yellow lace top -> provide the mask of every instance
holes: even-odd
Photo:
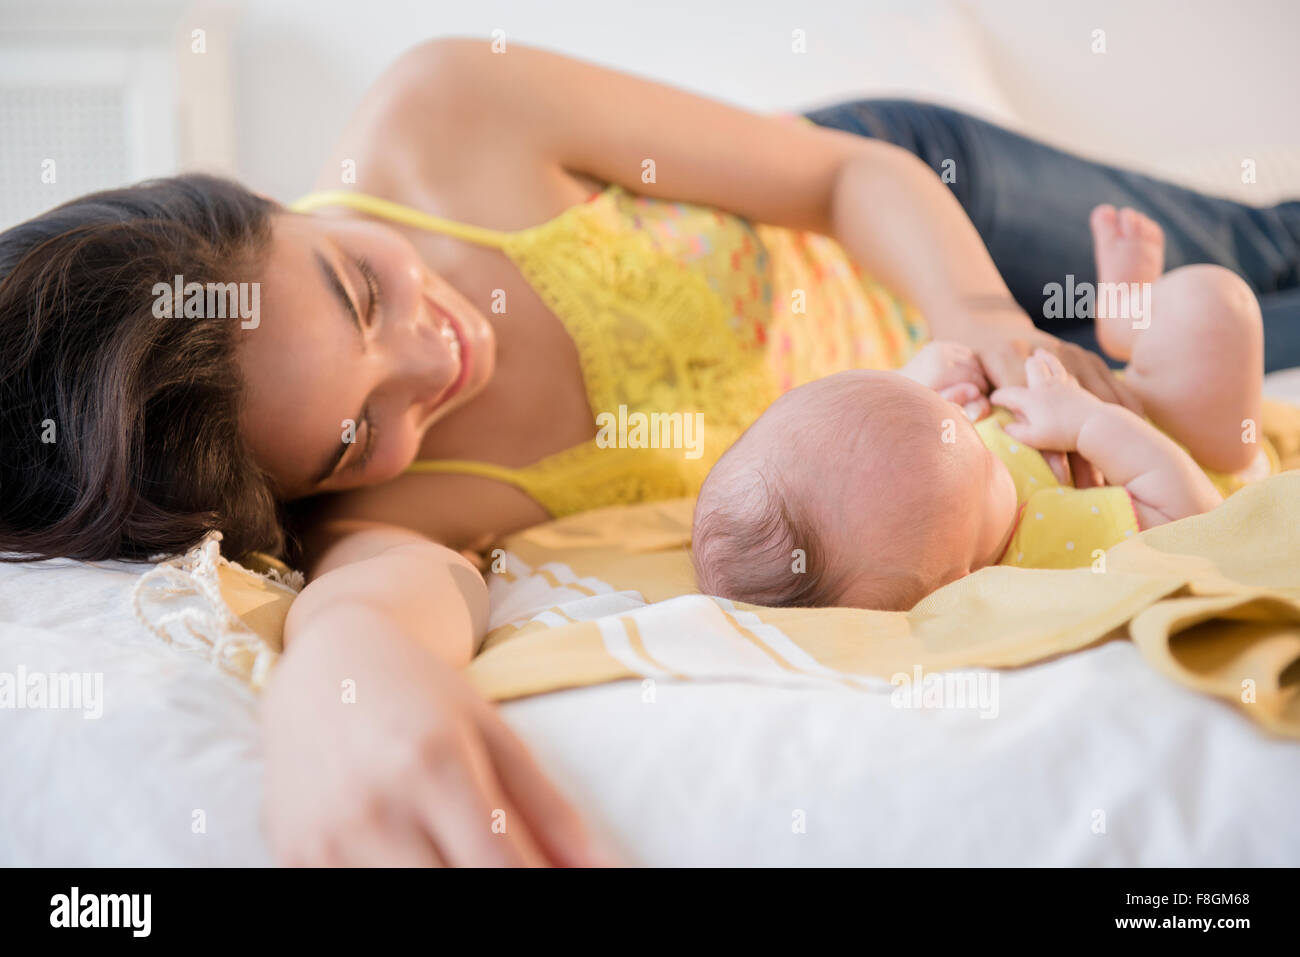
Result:
[[[499,480],[521,488],[556,517],[596,507],[695,494],[713,462],[780,392],[843,368],[895,368],[905,362],[926,338],[920,316],[867,276],[828,237],[759,225],[713,208],[637,196],[613,185],[537,227],[507,233],[458,223],[369,195],[346,191],[314,192],[291,207],[300,213],[334,205],[502,250],[567,329],[576,345],[597,435],[591,440],[521,468],[458,460],[416,461],[409,471],[466,473]]]

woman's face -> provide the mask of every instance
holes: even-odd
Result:
[[[491,378],[496,342],[487,319],[443,279],[427,270],[413,246],[393,229],[379,223],[278,213],[261,284],[260,319],[256,327],[241,328],[237,359],[246,384],[242,428],[258,462],[274,479],[278,493],[285,499],[379,483],[397,476],[415,459],[423,435],[432,423],[469,400]]]

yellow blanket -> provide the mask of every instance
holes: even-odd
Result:
[[[990,567],[943,588],[906,613],[834,609],[771,609],[737,604],[696,594],[689,557],[691,500],[616,507],[579,514],[516,534],[492,555],[493,628],[468,673],[487,697],[504,699],[620,679],[723,679],[789,683],[822,682],[882,688],[892,679],[953,669],[1020,666],[1117,638],[1131,637],[1149,663],[1175,681],[1222,699],[1273,732],[1300,738],[1300,473],[1282,473],[1237,493],[1213,512],[1147,531],[1111,549],[1097,568],[1050,570]],[[1300,411],[1270,403],[1265,427],[1287,467],[1300,463]]]
[[[691,500],[607,508],[575,515],[516,534],[487,556],[493,611],[490,631],[468,675],[487,697],[499,700],[628,678],[682,680],[730,679],[789,684],[826,683],[881,690],[943,670],[1021,666],[1112,639],[1131,638],[1149,663],[1174,681],[1221,699],[1274,733],[1300,738],[1300,472],[1285,472],[1239,491],[1211,513],[1148,530],[1110,549],[1098,567],[1067,570],[991,567],[945,587],[905,613],[834,609],[772,609],[740,605],[696,594],[689,557]],[[268,584],[253,574],[222,567],[221,586],[227,605],[276,652],[292,590]],[[1300,409],[1268,402],[1263,430],[1273,442],[1285,469],[1300,466]]]

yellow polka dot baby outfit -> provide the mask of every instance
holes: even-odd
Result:
[[[995,453],[1008,468],[1015,483],[1019,512],[1014,533],[998,564],[1024,567],[1062,569],[1087,566],[1096,561],[1099,553],[1141,530],[1130,494],[1121,486],[1079,489],[1061,484],[1040,452],[1013,439],[1002,427],[1015,419],[1010,411],[999,408],[975,426],[983,443]],[[1207,475],[1225,497],[1243,486],[1247,480],[1240,475],[1226,475],[1205,469]],[[1277,455],[1268,440],[1261,440],[1261,448],[1267,460],[1269,474],[1278,471]]]
[[[1083,489],[1061,485],[1040,452],[1014,440],[1002,428],[1015,417],[1005,409],[996,409],[993,414],[975,425],[982,440],[1007,466],[1014,480],[1019,507],[1016,528],[999,564],[1024,567],[1064,569],[1089,565],[1095,560],[1094,552],[1102,551],[1137,532],[1139,526],[1131,498],[1126,488],[1113,486]]]

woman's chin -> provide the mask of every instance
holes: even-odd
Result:
[[[485,388],[490,380],[494,366],[493,358],[490,352],[484,365],[476,364],[470,371],[469,377],[458,389],[456,394],[436,407],[418,426],[421,437],[442,420],[469,403]]]

